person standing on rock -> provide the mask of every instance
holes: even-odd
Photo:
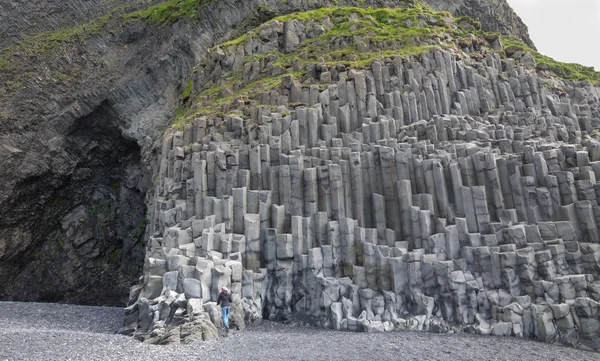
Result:
[[[227,288],[228,287],[222,286],[221,291],[218,296],[217,301],[217,305],[221,305],[222,315],[223,320],[224,324],[224,327],[228,329],[229,327],[228,319],[232,298],[231,294]]]

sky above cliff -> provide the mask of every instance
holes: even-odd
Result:
[[[530,35],[539,51],[560,61],[579,63],[588,66],[593,66],[600,71],[600,46],[597,45],[600,40],[600,0],[507,0],[512,7],[528,26]]]

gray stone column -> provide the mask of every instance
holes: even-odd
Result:
[[[309,168],[303,170],[304,192],[303,202],[304,206],[304,216],[311,217],[318,212],[318,191],[317,172],[317,168]]]
[[[365,212],[364,205],[363,184],[361,160],[361,155],[357,152],[353,152],[350,156],[350,161],[349,161],[351,173],[351,191],[353,206],[354,216],[357,221],[359,226],[365,227]]]
[[[361,162],[362,180],[363,188],[359,195],[363,197],[364,217],[364,222],[363,227],[372,227],[373,223],[372,214],[372,195],[370,179],[370,172],[367,152],[361,152],[360,155]]]
[[[281,165],[280,168],[279,182],[280,204],[285,207],[285,213],[288,218],[291,214],[291,194],[290,173],[290,169],[289,165]]]
[[[216,181],[215,194],[216,197],[220,198],[224,195],[231,194],[226,192],[227,186],[227,176],[226,172],[227,168],[225,152],[219,150],[214,154],[215,158],[215,162],[214,171]]]
[[[448,204],[448,191],[446,183],[446,179],[444,169],[442,163],[439,161],[434,161],[432,167],[432,171],[433,179],[435,186],[435,199],[437,206],[438,211],[437,216],[441,218],[445,218],[448,216],[446,212]]]
[[[574,177],[573,173],[568,171],[558,172],[557,171],[556,175],[558,179],[559,188],[561,196],[561,204],[568,205],[577,201],[578,199],[575,187]]]
[[[461,194],[463,205],[465,212],[465,217],[467,221],[467,228],[469,233],[478,233],[479,231],[477,218],[476,214],[476,210],[473,197],[472,188],[463,186],[461,189]]]
[[[331,198],[331,203],[330,220],[339,220],[345,217],[345,208],[344,193],[342,177],[342,170],[340,165],[335,164],[331,164],[328,166],[330,182]]]
[[[290,156],[289,160],[290,164],[290,193],[291,197],[290,202],[290,214],[293,216],[303,216],[303,199],[304,195],[303,186],[303,171],[304,167],[303,162],[303,156]]]
[[[279,177],[280,171],[280,167],[278,166],[274,166],[269,168],[269,173],[268,175],[270,178],[271,199],[273,204],[281,204],[280,197],[279,189],[280,183]]]
[[[410,209],[411,222],[412,232],[412,243],[409,243],[410,246],[409,249],[419,249],[423,247],[423,244],[421,234],[420,216],[419,214],[420,210],[419,207],[411,206]]]
[[[195,188],[194,181],[193,179],[189,179],[187,180],[186,181],[186,194],[185,192],[186,200],[186,220],[189,219],[195,215]]]
[[[244,186],[243,188],[235,188],[232,190],[233,194],[233,232],[237,234],[244,234],[244,216],[247,210],[247,190]]]
[[[387,227],[386,218],[386,213],[387,211],[385,206],[386,200],[384,196],[374,193],[373,196],[373,209],[375,221],[375,225],[377,230],[378,237],[381,239],[385,239],[385,232]]]
[[[490,213],[489,215],[487,199],[486,188],[482,186],[471,187],[472,193],[474,206],[477,219],[477,226],[480,233],[485,234],[489,233]]]
[[[321,166],[317,168],[318,184],[318,208],[319,212],[326,212],[328,216],[331,220],[332,205],[331,207],[331,186],[329,174],[329,166]]]
[[[303,239],[302,242],[302,246],[303,254],[307,254],[308,250],[315,247],[314,243],[315,232],[314,223],[314,219],[311,217],[302,217],[302,235]]]
[[[340,164],[342,171],[342,182],[344,202],[345,217],[352,218],[354,219],[353,200],[352,193],[351,176],[351,172],[349,162],[346,160],[340,160],[339,164]]]
[[[250,190],[256,190],[261,189],[262,183],[262,170],[260,152],[260,148],[257,146],[251,148],[249,152],[250,174]]]
[[[260,233],[260,219],[258,214],[245,214],[243,217],[244,229],[244,233],[246,240],[246,251],[244,259],[244,268],[256,272],[258,272],[261,266],[262,251]]]
[[[328,241],[328,218],[326,212],[318,212],[313,215],[313,221],[315,233],[314,246],[319,247],[330,244]]]
[[[271,183],[270,172],[271,164],[271,160],[270,155],[271,157],[270,146],[267,144],[259,144],[261,163],[261,180],[262,184],[260,189],[265,190],[272,188]]]
[[[342,275],[345,277],[350,277],[352,274],[352,268],[355,264],[356,260],[356,253],[354,235],[354,220],[347,218],[343,218],[339,220],[340,243],[341,247],[342,267]]]
[[[397,189],[397,181],[396,158],[395,153],[393,148],[385,147],[379,147],[379,154],[380,158],[383,187],[383,195],[385,198],[385,206],[386,224],[398,234],[402,234],[402,230],[400,216]],[[385,239],[378,227],[378,229],[380,238]],[[385,227],[383,231],[385,233]]]
[[[397,187],[399,210],[400,219],[401,223],[401,227],[402,233],[397,235],[403,241],[411,241],[413,236],[412,231],[411,208],[413,203],[412,200],[412,190],[410,180],[404,179],[397,181]]]
[[[233,232],[234,222],[234,200],[233,196],[224,196],[222,199],[222,219],[225,226],[225,232],[229,233]]]
[[[553,221],[559,220],[561,201],[558,179],[556,176],[546,176],[546,183],[548,188],[553,210]]]
[[[208,195],[208,188],[206,172],[207,162],[199,159],[199,154],[195,154],[192,158],[192,165],[194,177],[195,197],[194,205],[195,209],[194,213],[198,219],[204,218],[203,209],[203,201]]]
[[[525,202],[523,189],[521,181],[521,172],[519,166],[516,162],[512,161],[508,163],[508,173],[515,207],[519,221],[527,221],[527,215],[525,207]]]

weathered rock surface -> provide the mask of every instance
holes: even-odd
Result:
[[[132,290],[126,324],[139,338],[164,325],[162,308],[169,298],[190,302],[195,298],[214,302],[218,288],[227,284],[244,303],[253,304],[268,320],[299,320],[325,328],[371,332],[410,330],[438,332],[470,332],[485,335],[522,337],[599,350],[600,304],[600,241],[596,174],[599,170],[598,142],[592,136],[600,125],[600,89],[588,83],[569,83],[535,72],[527,62],[499,56],[485,41],[434,49],[419,56],[375,58],[366,69],[305,59],[282,71],[278,55],[293,52],[301,43],[332,29],[334,19],[305,20],[293,19],[263,24],[241,42],[216,47],[200,62],[193,79],[201,101],[205,90],[223,86],[233,73],[244,87],[266,77],[281,76],[280,83],[244,96],[233,96],[204,116],[189,116],[189,122],[164,134],[155,161],[158,169],[149,216],[149,238],[143,282]],[[182,306],[171,303],[167,325],[191,316]],[[192,298],[185,289],[190,282],[198,282],[204,291]],[[338,24],[346,19],[360,21],[360,14],[333,14]],[[235,62],[237,54],[243,54],[244,61]],[[204,287],[212,291],[205,299]]]
[[[165,27],[134,21],[125,26],[118,20],[122,13],[159,1],[146,1],[144,5],[128,0],[100,0],[35,1],[1,2],[0,7],[0,59],[0,132],[0,178],[3,188],[0,192],[0,278],[10,280],[0,285],[0,299],[63,301],[85,303],[122,304],[124,291],[140,272],[143,258],[144,197],[154,171],[146,157],[152,150],[152,140],[162,131],[176,106],[179,94],[193,65],[214,45],[244,32],[248,25],[264,21],[278,14],[324,6],[350,5],[361,6],[404,6],[406,2],[382,1],[249,1],[223,0],[208,5],[200,12],[198,21],[184,19]],[[56,39],[40,43],[28,43],[30,36],[45,31],[56,31]],[[88,21],[105,16],[110,32]],[[78,32],[85,35],[66,38],[63,45],[60,41],[71,30],[66,27],[79,27]],[[456,13],[468,13],[468,6],[456,7],[447,8]],[[25,48],[13,49],[17,41],[24,41]],[[521,35],[517,26],[506,33]],[[432,3],[436,7],[446,9],[448,4]],[[477,9],[476,17],[487,12]],[[486,17],[485,24],[497,23]]]
[[[535,48],[533,42],[530,38],[527,26],[514,11],[506,0],[456,0],[452,1],[440,0],[424,0],[423,2],[431,6],[436,9],[449,11],[455,16],[468,16],[481,22],[483,28],[488,31],[495,31],[503,34],[516,36],[520,38],[533,48]]]
[[[152,181],[153,163],[148,160],[153,151],[153,140],[166,126],[179,100],[179,95],[194,66],[210,47],[243,33],[250,24],[265,20],[279,14],[322,6],[360,5],[360,1],[300,1],[278,2],[224,0],[209,4],[201,10],[198,20],[184,19],[165,27],[139,20],[123,23],[118,15],[108,23],[111,31],[98,31],[60,41],[38,44],[30,49],[5,48],[0,55],[10,54],[0,71],[0,256],[0,293],[0,299],[58,301],[98,304],[125,304],[126,291],[139,275],[143,264],[146,203],[145,194]],[[365,1],[365,6],[401,6],[394,1]],[[30,12],[10,3],[10,14]],[[73,3],[51,2],[47,6],[66,6]],[[74,17],[73,23],[83,22],[85,17]],[[91,8],[101,3],[86,2]],[[49,19],[47,29],[54,28]]]
[[[61,28],[68,28],[85,23],[96,18],[106,15],[120,7],[131,6],[131,10],[141,5],[139,1],[133,0],[32,0],[28,1],[3,1],[0,5],[0,35],[0,49],[11,45],[32,35]],[[146,3],[158,3],[158,0],[154,0]]]
[[[600,348],[599,244],[597,182],[598,143],[593,136],[600,125],[599,89],[587,83],[567,83],[534,72],[535,59],[529,52],[502,59],[482,38],[412,57],[375,58],[367,68],[299,60],[286,69],[270,55],[293,53],[303,42],[330,30],[339,19],[274,21],[263,25],[243,42],[210,48],[245,31],[248,26],[291,11],[338,5],[405,6],[411,2],[373,1],[248,1],[224,0],[204,6],[197,21],[183,20],[164,28],[135,21],[48,54],[13,54],[9,61],[33,68],[24,78],[15,78],[18,68],[2,74],[0,94],[0,182],[0,279],[0,298],[118,304],[122,291],[144,267],[140,284],[131,288],[123,332],[153,345],[215,339],[221,318],[214,302],[220,286],[227,285],[236,293],[231,324],[241,329],[264,316],[273,320],[295,319],[325,328],[372,332],[419,330],[523,337],[592,349]],[[153,139],[165,128],[191,70],[194,93],[216,87],[231,100],[210,115],[195,117],[178,131],[171,129],[155,143]],[[505,2],[466,1],[434,6],[481,19],[485,28],[519,36],[530,43],[524,26]],[[282,77],[280,83],[241,99],[222,79],[229,74],[242,74],[242,86],[265,77]],[[375,43],[354,38],[357,52],[398,50],[398,43]],[[27,31],[60,28],[61,23],[48,22]],[[101,3],[90,2],[90,14],[106,12]],[[426,24],[436,19],[418,18],[415,23]],[[15,41],[14,30],[5,44]],[[75,16],[74,24],[87,19]]]

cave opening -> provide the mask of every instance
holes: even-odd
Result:
[[[150,178],[142,164],[141,149],[136,140],[125,137],[119,114],[109,102],[105,101],[89,114],[75,121],[64,138],[55,141],[61,143],[60,152],[49,155],[49,172],[20,184],[18,193],[21,200],[25,201],[27,210],[16,224],[30,235],[29,246],[14,255],[6,264],[4,275],[9,282],[0,287],[0,298],[6,300],[71,303],[90,305],[123,306],[126,302],[130,286],[135,283],[142,272],[145,251],[143,242],[146,225],[146,212],[145,197]]]

